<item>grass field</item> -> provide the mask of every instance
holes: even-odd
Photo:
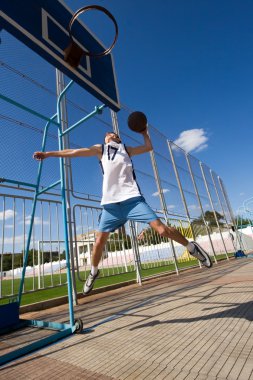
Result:
[[[38,290],[38,278],[26,277],[25,282],[25,295],[23,293],[21,305],[25,305],[67,295],[67,284],[66,286],[67,278],[66,273],[62,273],[61,276],[58,274],[48,275],[44,276],[44,285],[45,289],[41,290]],[[113,268],[108,268],[100,270],[100,277],[96,282],[94,288],[99,288],[124,282],[130,281],[136,279],[136,273],[131,265],[128,269],[128,273],[119,273],[123,271],[123,267]],[[159,262],[159,267],[157,263],[149,263],[149,268],[146,269],[147,265],[145,263],[142,268],[142,276],[143,278],[160,274],[166,272],[171,272],[175,271],[175,267],[173,263]],[[2,297],[7,297],[11,294],[17,294],[19,289],[20,279],[14,280],[2,280]],[[186,269],[187,267],[198,266],[198,260],[191,260],[187,261],[178,262],[179,269]],[[82,292],[83,282],[78,279],[77,274],[76,277],[77,292]],[[219,255],[216,260],[221,260],[226,259],[226,255]],[[80,272],[80,276],[83,280],[86,276],[87,272]],[[0,305],[9,301],[5,299],[1,299]],[[229,256],[233,256],[232,252]]]

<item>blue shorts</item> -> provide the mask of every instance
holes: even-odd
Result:
[[[121,202],[113,203],[104,205],[102,213],[100,217],[98,231],[103,232],[112,232],[124,225],[128,220],[149,223],[159,218],[146,202],[143,196],[138,196],[126,200]]]

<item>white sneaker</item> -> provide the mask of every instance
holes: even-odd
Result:
[[[195,246],[195,248],[194,252],[189,252],[192,256],[198,259],[201,263],[203,265],[208,268],[211,268],[213,264],[209,256],[205,250],[196,243],[197,242],[192,241],[191,243]]]
[[[91,273],[91,271],[83,287],[83,294],[86,295],[92,290],[94,283],[99,274],[99,270],[98,270],[96,275],[93,276]]]

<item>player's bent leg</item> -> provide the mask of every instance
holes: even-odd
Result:
[[[171,239],[183,245],[183,246],[187,246],[188,242],[188,240],[184,238],[184,237],[177,229],[173,227],[167,226],[163,223],[162,223],[160,219],[157,219],[149,223],[152,228],[157,232],[158,232],[160,236],[166,237]]]
[[[201,264],[208,268],[212,268],[212,263],[211,259],[208,254],[198,243],[194,242],[190,242],[186,239],[184,237],[176,228],[167,226],[163,223],[162,223],[160,219],[157,219],[157,220],[150,222],[150,226],[158,232],[160,236],[166,237],[171,239],[185,246],[191,255],[196,258],[201,262]]]
[[[93,267],[98,267],[102,254],[110,232],[97,232],[96,236],[96,240],[95,244],[93,248],[92,257],[91,263]],[[92,274],[92,272],[89,274],[83,288],[83,294],[86,295],[91,291],[94,285],[95,281],[99,274],[99,269],[96,274]]]
[[[91,262],[93,266],[97,267],[99,264],[103,251],[104,248],[109,236],[110,232],[102,232],[100,231],[96,233],[96,239],[95,244],[93,248],[92,257]]]

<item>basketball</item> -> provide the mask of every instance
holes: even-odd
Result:
[[[131,113],[128,118],[128,125],[131,130],[138,133],[143,132],[147,127],[147,119],[146,115],[142,112],[138,111],[134,111],[136,112]]]

